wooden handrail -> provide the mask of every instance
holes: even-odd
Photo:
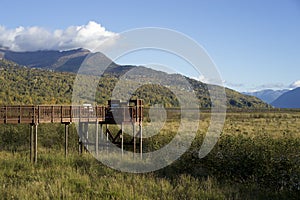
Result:
[[[70,122],[74,122],[78,121],[87,122],[96,122],[97,119],[100,123],[104,123],[105,120],[112,121],[113,117],[112,112],[110,107],[99,106],[91,107],[80,106],[46,105],[29,106],[25,105],[13,106],[6,105],[8,106],[0,106],[0,111],[2,114],[0,121],[0,124],[6,124],[10,123],[14,124],[21,123],[28,123],[33,124],[44,123],[63,122],[61,123]],[[142,111],[140,106],[129,106],[127,107],[118,107],[114,108],[122,112],[117,112],[117,118],[127,121],[137,122],[141,120],[142,115],[141,112]]]

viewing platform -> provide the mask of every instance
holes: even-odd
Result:
[[[65,125],[65,154],[67,157],[68,151],[68,128],[71,123],[78,123],[78,152],[82,154],[84,149],[88,150],[92,145],[97,156],[99,151],[99,147],[107,146],[109,142],[120,146],[123,155],[124,144],[123,129],[124,124],[132,124],[133,137],[130,143],[133,147],[134,154],[138,148],[136,146],[139,138],[140,147],[139,151],[142,158],[142,132],[143,110],[143,100],[139,99],[136,100],[131,100],[128,102],[122,102],[119,100],[109,100],[107,106],[92,106],[91,104],[75,105],[66,106],[68,105],[20,105],[18,106],[14,105],[0,106],[0,124],[30,124],[30,160],[35,163],[37,162],[37,157],[38,125],[42,123],[60,123]],[[93,125],[96,125],[95,132],[93,133],[95,140],[92,141],[89,136],[89,125]],[[121,125],[121,129],[116,133],[109,129],[109,124],[116,124]],[[99,139],[99,134],[101,138],[105,136],[106,140],[105,144],[102,144]],[[136,126],[140,127],[136,130]]]
[[[118,100],[108,100],[108,106],[93,106],[89,104],[82,105],[78,106],[54,105],[43,105],[31,106],[25,105],[15,106],[0,106],[0,124],[29,124],[52,123],[61,123],[84,122],[97,122],[107,124],[115,124],[119,122],[141,122],[143,116],[142,113],[142,107],[143,105],[142,100],[133,100],[128,103],[126,102],[121,102]]]

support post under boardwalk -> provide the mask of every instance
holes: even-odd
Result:
[[[79,126],[78,135],[79,136],[78,141],[78,153],[81,154],[82,154],[83,150],[83,145],[82,136],[83,130],[83,126],[82,122],[79,122]]]
[[[98,131],[99,127],[99,122],[97,118],[96,120],[96,124],[95,139],[95,153],[97,157],[98,155],[99,141],[99,133],[98,135],[99,129]]]
[[[88,151],[89,146],[88,142],[89,143],[88,139],[89,135],[88,130],[89,123],[87,122],[85,123],[84,124],[84,143],[86,151]]]
[[[38,124],[34,124],[35,128],[34,139],[34,160],[33,158],[35,165],[37,162],[37,146],[38,148],[37,143],[38,137],[37,136],[38,128]]]
[[[104,144],[103,140],[104,142],[103,129],[103,125],[104,124],[100,123],[100,139],[101,137],[100,142],[101,140],[100,145],[102,146],[100,146],[103,151],[104,148]]]
[[[143,146],[142,135],[143,137],[142,132],[142,123],[139,124],[140,139],[140,158],[142,159],[143,150]]]
[[[33,164],[34,160],[34,124],[30,124],[30,160]]]
[[[133,127],[133,155],[135,155],[136,151],[136,129],[135,131],[136,127],[135,129],[135,123],[132,123]]]
[[[122,156],[123,158],[124,150],[124,143],[123,130],[123,123],[121,123],[121,135],[120,133],[121,141],[121,148]]]
[[[65,157],[67,157],[68,151],[68,135],[69,123],[65,123]]]
[[[108,134],[108,124],[106,124],[106,150],[108,154],[108,139],[109,141]]]

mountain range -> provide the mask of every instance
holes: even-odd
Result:
[[[271,103],[272,106],[279,108],[300,108],[300,88],[295,88],[295,89],[288,91],[283,94]]]
[[[243,94],[254,96],[262,100],[267,103],[276,108],[300,108],[300,91],[299,87],[294,89],[290,90],[289,89],[277,90],[268,89],[254,92],[243,92]]]
[[[76,72],[87,55],[91,53],[91,52],[87,50],[82,48],[73,50],[65,51],[58,51],[50,50],[44,51],[22,52],[17,52],[11,51],[0,47],[0,57],[4,59],[12,61],[20,65],[25,66],[32,68],[39,68],[60,71]],[[103,59],[109,59],[104,56],[103,54]]]
[[[253,92],[243,92],[243,94],[249,95],[257,97],[262,100],[269,104],[276,100],[277,98],[286,92],[290,90],[285,89],[281,90],[264,89],[266,90],[262,90]]]
[[[38,103],[49,103],[50,98],[52,103],[59,103],[61,102],[70,103],[70,98],[72,91],[72,85],[74,81],[76,73],[84,60],[88,56],[96,54],[84,49],[78,49],[66,51],[58,51],[48,50],[29,52],[14,52],[0,47],[0,59],[2,59],[2,69],[1,73],[5,73],[5,77],[12,82],[6,81],[0,82],[3,85],[2,90],[2,95],[9,99],[9,93],[14,90],[19,91],[18,85],[23,83],[28,86],[22,86],[23,90],[18,93],[24,93],[27,99],[28,95],[36,96],[38,100],[28,98],[25,102]],[[99,65],[104,64],[109,66],[105,72],[105,80],[99,84],[98,94],[107,99],[117,83],[117,79],[128,72],[129,70],[134,68],[138,69],[140,81],[147,84],[133,95],[139,95],[140,98],[144,98],[146,103],[151,104],[159,103],[169,97],[169,105],[175,102],[168,88],[153,84],[149,87],[150,80],[154,83],[160,83],[162,79],[166,83],[180,86],[179,90],[190,90],[190,88],[181,87],[179,79],[183,78],[189,82],[196,94],[200,102],[201,107],[211,107],[208,87],[219,87],[217,86],[208,85],[196,80],[176,74],[167,74],[163,72],[140,66],[125,65],[120,65],[113,62],[103,54],[97,53],[98,58],[102,61],[96,63]],[[226,88],[227,106],[231,108],[268,108],[269,105],[255,97],[242,94],[233,90]],[[52,97],[56,97],[61,100],[55,102],[55,99],[48,97],[42,86],[58,92],[63,91],[63,94],[53,92],[48,92]],[[62,85],[66,85],[68,89],[63,88],[59,90],[56,89]],[[95,75],[91,67],[91,71],[86,74]],[[126,82],[123,87],[129,87],[130,83]],[[7,67],[10,66],[16,66],[12,63],[17,63],[17,67]],[[34,84],[35,91],[30,88]],[[20,97],[19,103],[22,103],[22,97]],[[35,84],[41,80],[41,84]],[[19,84],[14,83],[19,80]],[[56,82],[62,84],[58,86]],[[63,100],[65,95],[67,100]],[[12,99],[10,103],[15,103]],[[35,95],[30,94],[34,91]],[[23,69],[21,66],[27,66]],[[64,71],[64,74],[58,74]],[[101,99],[96,102],[102,102]],[[34,71],[30,70],[34,67]],[[6,100],[1,101],[5,103]],[[158,94],[159,92],[163,95]],[[44,70],[39,72],[39,70]]]

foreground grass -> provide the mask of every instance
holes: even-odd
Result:
[[[49,132],[48,136],[45,128],[44,133],[47,137],[40,136],[38,164],[34,165],[29,162],[28,148],[25,148],[28,142],[18,143],[13,150],[9,147],[15,143],[0,151],[0,199],[297,199],[300,194],[300,114],[296,112],[288,112],[286,113],[228,113],[222,135],[217,144],[210,154],[203,159],[198,159],[197,154],[210,121],[208,114],[203,116],[200,122],[200,130],[189,151],[171,165],[158,171],[145,174],[132,174],[119,172],[109,168],[100,163],[89,154],[77,155],[76,150],[76,138],[70,145],[70,155],[66,160],[62,153],[63,127],[54,126],[55,132],[48,126]],[[176,122],[170,121],[165,125],[160,134],[145,140],[145,150],[155,150],[169,142],[176,132]],[[2,145],[6,145],[3,138],[12,136],[4,134],[9,132],[18,133],[20,132],[10,127],[4,127],[2,135]],[[20,134],[17,141],[24,137]]]
[[[57,154],[41,154],[37,165],[35,166],[29,163],[27,159],[24,159],[24,155],[0,152],[0,165],[1,169],[0,174],[0,189],[1,199],[223,199],[225,196],[221,189],[215,184],[215,181],[210,178],[200,180],[188,175],[179,175],[174,179],[169,179],[165,177],[161,177],[157,174],[152,173],[146,174],[131,174],[118,172],[108,168],[97,162],[94,158],[87,154],[82,156],[72,155],[66,160],[63,155]]]

